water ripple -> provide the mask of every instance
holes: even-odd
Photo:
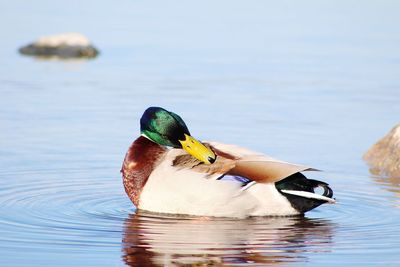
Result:
[[[116,187],[120,183],[112,179],[93,177],[92,172],[79,170],[75,171],[56,172],[43,170],[31,172],[18,172],[14,174],[12,180],[6,175],[2,174],[0,185],[0,208],[2,215],[0,219],[3,226],[0,230],[4,241],[1,245],[7,247],[13,246],[17,247],[26,246],[30,244],[40,244],[50,250],[63,248],[51,245],[75,245],[83,247],[88,245],[105,246],[120,246],[116,239],[98,238],[94,235],[105,235],[110,232],[121,232],[121,224],[127,214],[133,210],[130,204]]]
[[[136,212],[123,191],[119,174],[110,169],[78,170],[51,170],[17,171],[13,174],[7,173],[0,174],[0,234],[2,238],[1,249],[25,249],[62,253],[74,251],[78,253],[103,253],[122,249],[121,257],[124,264],[134,266],[197,265],[257,265],[261,266],[287,264],[293,262],[305,262],[319,254],[334,253],[338,255],[346,256],[356,253],[368,253],[364,258],[372,257],[376,260],[378,255],[392,255],[400,245],[400,236],[397,231],[400,224],[397,220],[399,213],[398,209],[388,211],[388,197],[367,185],[369,180],[354,178],[351,187],[336,188],[338,204],[334,206],[326,206],[310,214],[314,219],[302,217],[249,218],[244,220],[201,217],[163,216],[157,214]],[[332,263],[338,258],[325,257],[322,263]],[[318,219],[322,211],[325,219]],[[108,178],[103,173],[112,173]]]

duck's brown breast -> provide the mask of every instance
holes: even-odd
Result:
[[[137,208],[139,204],[140,194],[150,175],[156,166],[158,161],[162,158],[167,151],[167,149],[153,142],[142,136],[141,136],[132,143],[125,156],[121,171],[123,178],[124,187],[127,194]]]

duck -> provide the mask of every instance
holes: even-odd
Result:
[[[262,153],[238,146],[211,141],[199,141],[191,135],[183,119],[177,114],[160,107],[149,107],[144,112],[140,120],[140,136],[136,138],[128,149],[124,158],[121,170],[123,183],[125,191],[137,210],[152,213],[195,216],[241,218],[260,216],[290,216],[303,214],[325,203],[332,204],[336,202],[333,196],[333,192],[327,183],[307,178],[302,172],[318,170],[307,166],[291,163],[279,160]]]

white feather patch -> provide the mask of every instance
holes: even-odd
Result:
[[[303,197],[307,198],[323,200],[328,202],[329,203],[336,203],[335,199],[330,198],[317,194],[309,192],[304,191],[290,190],[280,190],[284,193],[285,193],[289,194]]]
[[[190,169],[183,169],[172,167],[172,160],[175,159],[177,150],[171,149],[150,176],[142,191],[138,207],[140,209],[156,212],[176,214],[184,214],[205,216],[232,217],[242,218],[250,216],[274,216],[291,215],[298,214],[298,211],[293,208],[287,198],[280,194],[273,183],[265,184],[251,182],[243,188],[238,181],[226,180],[215,180],[214,176],[210,179],[209,174],[196,172]],[[216,178],[221,174],[215,174]]]

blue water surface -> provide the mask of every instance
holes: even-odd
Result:
[[[400,262],[400,180],[371,175],[361,155],[399,121],[400,101],[400,3],[392,1],[151,1],[1,1],[0,16],[0,207],[0,266],[178,266],[198,264],[241,266],[335,266],[339,263],[354,266],[398,266]],[[338,203],[321,207],[308,213],[305,218],[252,218],[244,220],[163,217],[138,213],[125,194],[119,172],[126,149],[139,133],[139,119],[146,106],[162,106],[181,115],[194,136],[202,140],[213,140],[245,146],[284,160],[312,166],[325,171],[311,176],[328,182],[334,190]],[[78,31],[88,36],[102,53],[95,60],[44,60],[19,55],[17,49],[43,35]]]

